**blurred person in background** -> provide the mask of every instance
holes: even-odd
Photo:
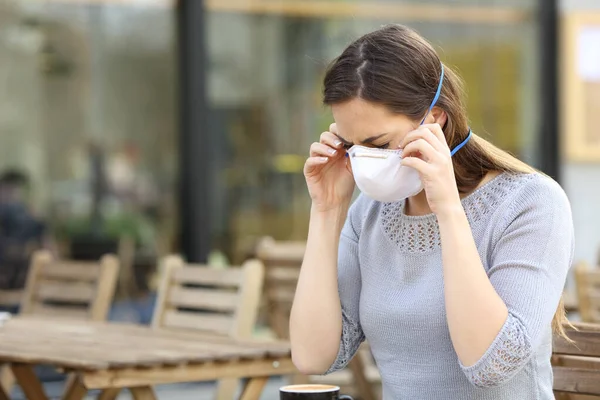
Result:
[[[401,25],[390,25],[368,34],[349,45],[329,67],[324,80],[324,103],[331,107],[335,123],[311,147],[304,171],[312,205],[307,246],[291,314],[290,327],[293,361],[304,374],[322,374],[345,368],[365,338],[369,344],[382,378],[384,400],[411,399],[553,400],[551,358],[553,332],[564,336],[565,315],[561,297],[573,253],[573,225],[569,201],[558,183],[470,132],[460,78],[440,60],[432,46],[415,32]],[[355,183],[362,193],[351,206]]]
[[[47,231],[45,223],[34,216],[28,203],[28,195],[30,186],[29,179],[26,173],[17,169],[9,169],[0,174],[0,290],[9,290],[22,289],[25,284],[31,254],[35,250],[41,248],[50,248],[50,241],[46,233]]]

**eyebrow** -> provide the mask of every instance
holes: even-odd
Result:
[[[378,139],[386,135],[387,135],[387,133],[383,133],[378,135],[372,136],[362,141],[363,144],[371,144]]]
[[[366,144],[371,144],[378,139],[388,134],[387,132],[378,135],[372,136],[362,141],[361,143]],[[346,140],[339,135],[335,134],[345,146],[351,146],[354,144]]]

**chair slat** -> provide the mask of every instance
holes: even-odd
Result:
[[[574,368],[558,366],[553,366],[554,380],[553,387],[555,391],[600,396],[600,370],[587,369],[581,368]]]
[[[291,304],[293,301],[295,293],[295,288],[291,287],[287,287],[272,287],[267,290],[267,298],[272,302],[280,302],[288,304]]]
[[[596,268],[598,269],[591,269],[589,270],[587,276],[586,274],[586,279],[589,285],[591,286],[600,287],[600,269]]]
[[[300,269],[296,267],[291,268],[289,267],[271,267],[266,270],[266,277],[267,281],[284,282],[289,282],[295,286],[298,280],[300,272]]]
[[[243,280],[243,276],[242,272],[239,268],[227,270],[218,270],[206,267],[197,266],[186,266],[175,270],[173,274],[173,281],[177,283],[184,284],[212,285],[219,286],[240,286]]]
[[[98,280],[100,276],[100,266],[96,263],[86,263],[62,262],[58,261],[56,262],[52,262],[44,266],[44,267],[40,272],[40,276],[49,279],[76,281],[94,282]]]
[[[36,295],[37,299],[44,300],[50,300],[81,303],[90,303],[93,299],[95,295],[94,287],[91,283],[76,282],[78,283],[54,281],[40,281]]]
[[[163,319],[164,327],[206,331],[226,335],[230,334],[233,324],[233,320],[231,316],[218,315],[196,314],[188,312],[170,310],[165,312]]]
[[[575,342],[574,344],[570,343],[561,337],[555,336],[553,342],[553,350],[554,354],[565,355],[585,356],[592,357],[600,357],[600,333],[591,331],[577,331],[569,330],[568,333],[569,338]]]
[[[600,370],[600,358],[580,356],[558,355],[553,355],[553,360],[557,366],[576,368],[596,369]]]
[[[588,293],[588,298],[593,307],[596,307],[600,309],[600,288],[599,288],[595,290],[590,290]]]
[[[239,302],[239,295],[235,292],[228,292],[221,290],[197,289],[193,288],[173,287],[169,293],[168,301],[172,307],[183,307],[195,309],[201,309],[225,312],[234,312]]]
[[[80,320],[84,320],[89,318],[89,310],[85,307],[63,306],[65,305],[58,306],[48,305],[40,303],[34,306],[32,314],[61,318],[67,318]]]
[[[276,242],[269,238],[264,240],[258,245],[256,253],[259,259],[260,259],[267,264],[285,263],[292,262],[297,263],[298,261],[302,262],[306,248],[305,242],[283,241],[278,241]]]

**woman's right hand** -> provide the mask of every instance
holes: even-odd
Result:
[[[345,156],[346,152],[342,143],[336,135],[337,131],[336,123],[330,124],[330,130],[321,134],[320,141],[312,144],[310,150],[310,156],[307,160],[304,167],[304,173],[308,188],[313,204],[313,208],[317,211],[328,211],[340,207],[347,207],[350,202],[354,188],[354,180],[349,159]]]

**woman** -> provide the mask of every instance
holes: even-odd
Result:
[[[563,335],[564,310],[560,298],[573,254],[573,229],[569,202],[559,185],[470,132],[459,77],[442,64],[431,45],[407,27],[392,25],[363,36],[348,47],[331,65],[324,80],[324,104],[331,106],[335,123],[311,147],[304,171],[312,202],[307,248],[294,301],[290,323],[293,360],[303,374],[327,373],[345,367],[366,337],[382,377],[384,399],[487,399],[492,400],[553,399],[550,361],[552,329]],[[355,181],[362,193],[350,207]]]

